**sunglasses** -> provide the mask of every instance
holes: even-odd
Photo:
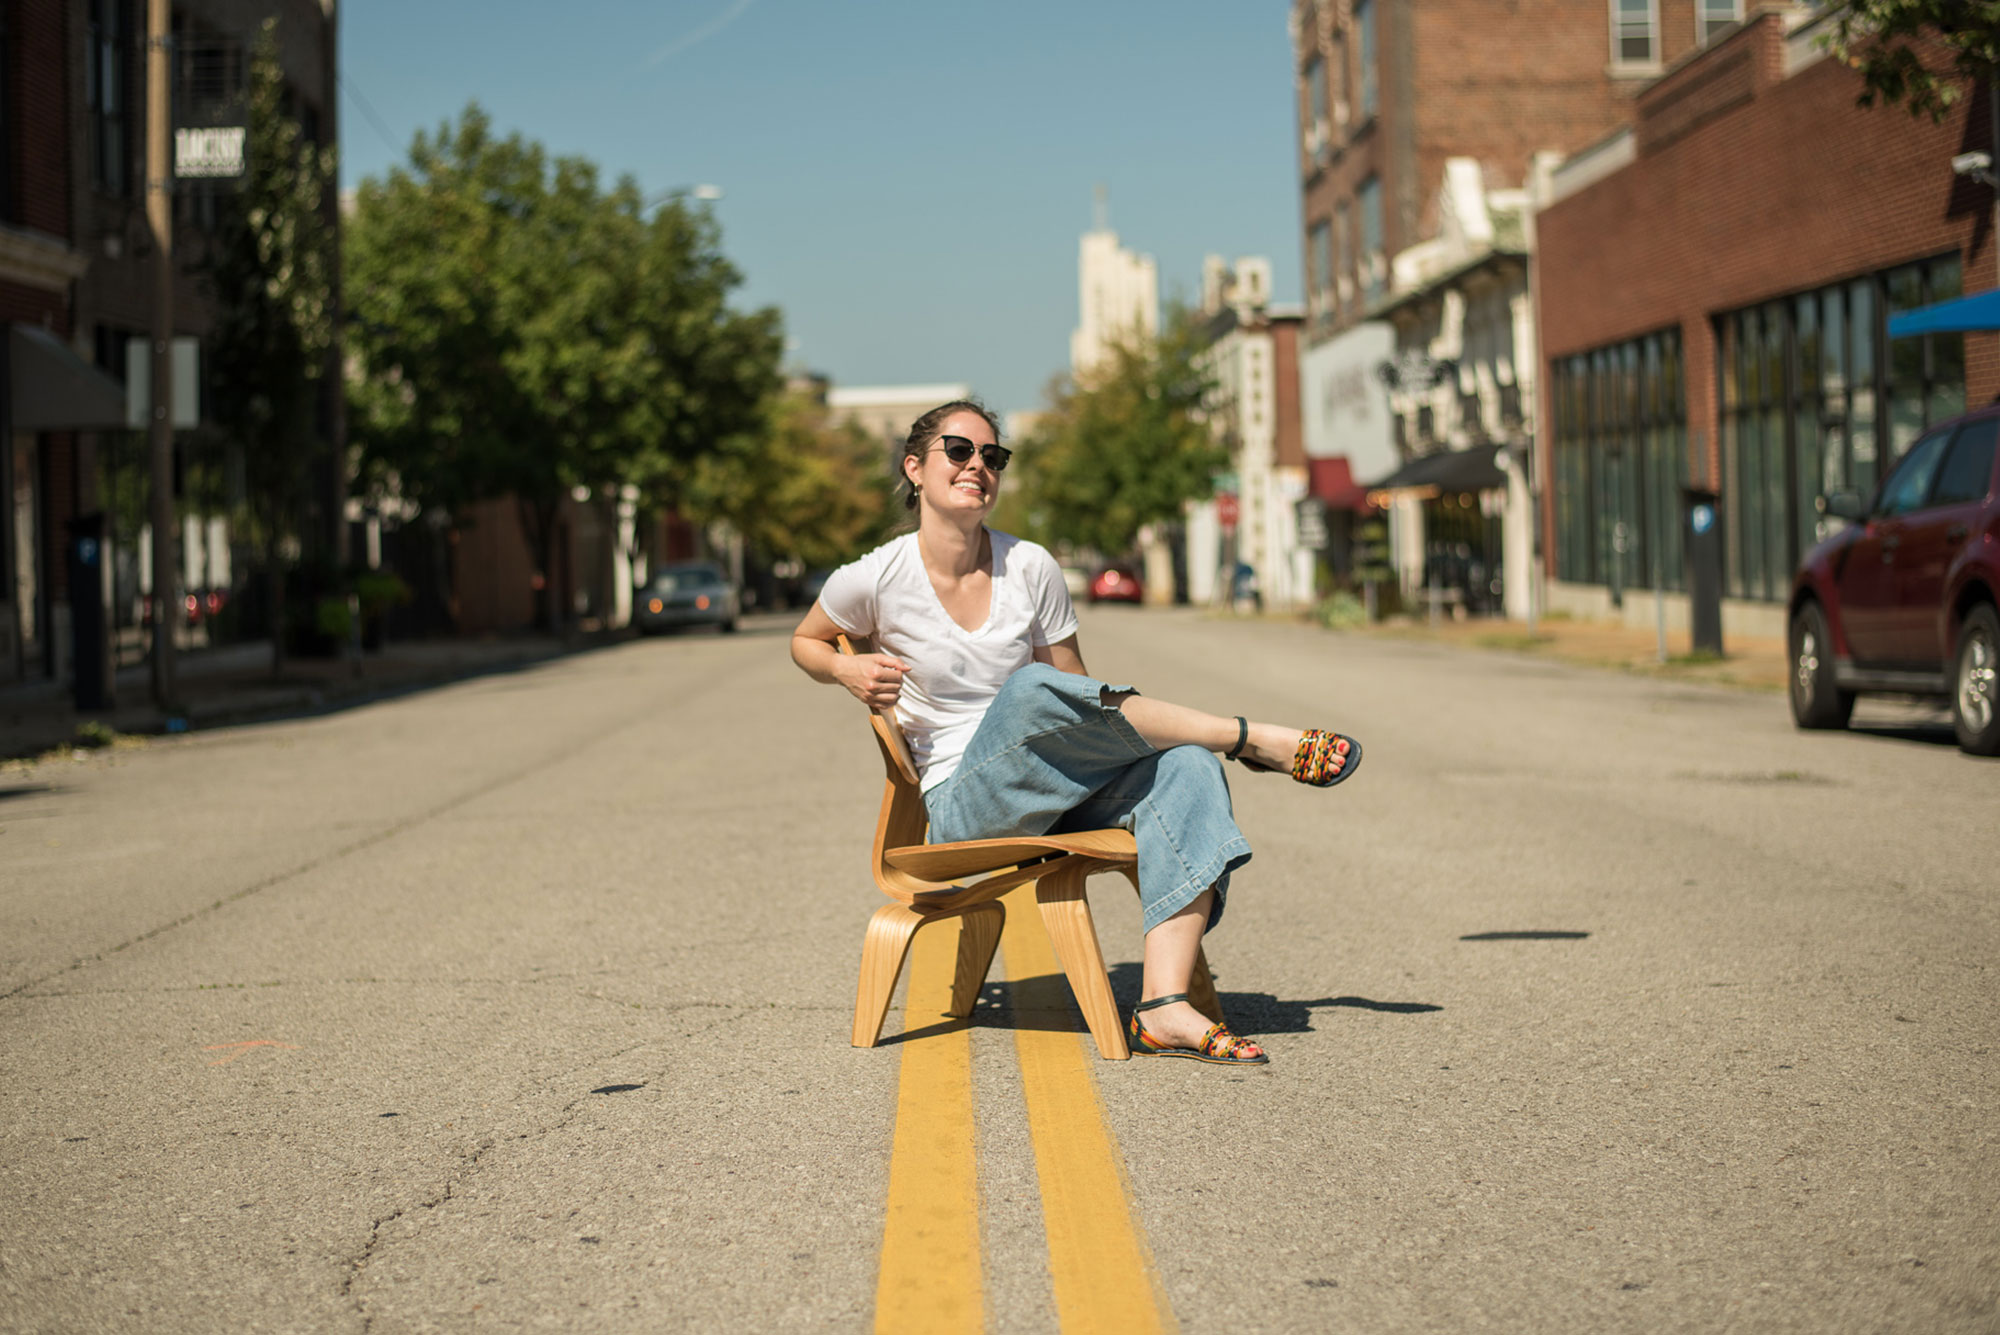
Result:
[[[937,438],[937,448],[941,448],[951,465],[962,466],[969,462],[976,450],[985,466],[996,474],[1005,470],[1011,458],[1011,451],[996,444],[990,444],[975,446],[968,438],[952,435],[943,435]]]

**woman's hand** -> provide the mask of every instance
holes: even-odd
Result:
[[[904,677],[909,668],[900,660],[888,655],[871,653],[857,656],[841,656],[831,665],[835,679],[871,710],[893,707],[898,701]]]

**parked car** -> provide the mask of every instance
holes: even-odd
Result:
[[[725,633],[736,631],[741,599],[721,568],[709,563],[678,563],[661,566],[647,583],[635,591],[634,623],[641,633],[648,634],[694,626],[715,626]]]
[[[1072,565],[1065,565],[1060,567],[1066,589],[1072,599],[1083,598],[1088,595],[1091,578],[1089,572],[1081,567]]]
[[[1845,728],[1857,695],[1878,693],[1948,699],[1960,748],[1979,755],[2000,755],[2000,480],[2000,404],[1953,419],[1924,434],[1908,449],[1865,505],[1857,492],[1835,490],[1820,499],[1821,512],[1853,522],[1809,551],[1795,577],[1789,606],[1790,702],[1800,728]]]
[[[1091,603],[1112,602],[1143,603],[1143,583],[1132,566],[1120,564],[1111,564],[1100,569],[1089,584],[1089,596]]]

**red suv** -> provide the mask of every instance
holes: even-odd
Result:
[[[1844,728],[1860,692],[1949,698],[1958,742],[1969,754],[2000,755],[2000,562],[2000,480],[1996,480],[1996,443],[2000,443],[2000,405],[1949,421],[1918,438],[1888,475],[1865,510],[1858,493],[1835,491],[1820,499],[1822,512],[1854,522],[1807,553],[1795,578],[1790,603],[1790,701],[1795,722],[1802,728]]]

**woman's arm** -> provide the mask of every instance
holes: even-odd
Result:
[[[1035,661],[1048,664],[1063,672],[1075,675],[1088,675],[1080,655],[1078,636],[1073,634],[1069,637],[1045,647],[1036,647],[1031,650]]]
[[[793,632],[790,651],[795,663],[817,682],[840,685],[872,709],[895,706],[907,666],[893,656],[878,654],[847,655],[840,652],[835,641],[843,633],[816,601]]]

